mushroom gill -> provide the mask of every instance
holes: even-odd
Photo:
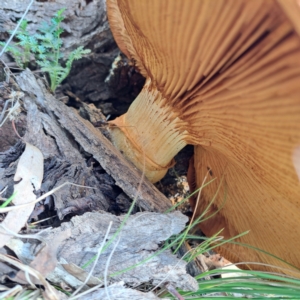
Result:
[[[107,0],[108,15],[112,31],[120,48],[136,65],[147,78],[145,86],[126,114],[113,121],[112,135],[114,144],[141,170],[145,165],[145,175],[154,182],[162,178],[173,163],[173,157],[187,144],[195,145],[194,167],[196,185],[200,186],[209,168],[217,179],[203,190],[198,208],[200,213],[212,199],[222,178],[222,184],[211,213],[221,207],[226,193],[226,205],[213,217],[200,225],[205,234],[211,235],[223,227],[225,239],[250,229],[250,233],[237,240],[272,253],[300,269],[300,258],[297,252],[300,248],[300,185],[292,160],[293,154],[300,144],[300,8],[295,1],[277,0],[254,1],[240,0],[180,0],[153,0],[149,1],[133,0]],[[256,261],[285,266],[275,259],[262,253],[235,245],[228,245],[220,250],[231,261]]]

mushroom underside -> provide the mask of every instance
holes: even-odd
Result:
[[[219,192],[209,212],[220,210],[214,217],[199,225],[206,234],[211,235],[224,228],[223,234],[226,239],[250,229],[249,233],[238,241],[265,250],[300,269],[300,259],[297,254],[300,244],[297,235],[300,231],[300,199],[300,187],[292,156],[300,144],[300,44],[299,31],[300,9],[289,1],[267,0],[263,1],[223,1],[199,0],[171,1],[109,0],[108,4],[109,18],[113,33],[124,52],[130,57],[147,77],[144,88],[126,114],[111,123],[118,127],[112,127],[113,141],[129,160],[145,172],[146,176],[154,182],[160,179],[172,163],[174,155],[187,144],[195,145],[194,165],[196,187],[201,186],[209,168],[216,180],[203,189],[196,213],[201,213],[212,199],[221,181]],[[230,261],[254,261],[290,267],[261,252],[227,243],[221,250]],[[118,18],[122,18],[121,34],[117,24]],[[227,199],[223,206],[225,194]]]

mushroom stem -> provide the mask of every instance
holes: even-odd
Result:
[[[145,171],[145,175],[150,181],[155,182],[161,179],[166,173],[169,168],[174,165],[173,157],[187,144],[186,140],[188,135],[186,129],[187,123],[180,119],[179,115],[163,96],[151,83],[151,79],[148,79],[143,89],[129,109],[126,114],[110,122],[111,126],[111,134],[113,143],[125,156],[129,160],[138,168]]]

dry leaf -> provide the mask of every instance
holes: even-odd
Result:
[[[57,265],[57,259],[56,255],[58,247],[61,246],[62,242],[66,239],[71,236],[71,232],[68,228],[67,230],[61,232],[52,239],[51,243],[47,243],[38,253],[34,259],[30,264],[30,267],[37,271],[46,278],[48,274],[54,270]],[[26,277],[25,272],[21,270],[17,273],[16,277],[11,280],[21,283],[27,283],[28,281]],[[32,276],[31,281],[35,284],[40,284],[41,282]]]
[[[14,205],[19,205],[31,202],[35,200],[36,196],[33,192],[40,188],[43,177],[43,156],[40,150],[32,145],[26,143],[26,148],[19,161],[14,179],[17,182],[14,186],[14,191],[16,194],[13,200]],[[24,225],[25,225],[34,208],[34,204],[19,209],[10,211],[2,223],[1,223],[7,230],[0,228],[0,247],[6,245],[13,235],[9,234],[9,230],[17,234]]]

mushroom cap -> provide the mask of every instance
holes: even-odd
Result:
[[[216,192],[220,179],[224,178],[222,186],[213,206],[215,212],[222,206],[226,189],[226,204],[217,215],[200,225],[205,234],[211,235],[223,227],[225,239],[250,229],[249,234],[237,240],[269,252],[300,268],[300,258],[298,254],[300,247],[300,185],[293,161],[293,154],[300,144],[300,8],[295,1],[201,0],[166,1],[156,0],[147,1],[135,0],[110,0],[123,22],[125,35],[131,39],[129,44],[121,46],[147,77],[164,99],[161,105],[173,110],[179,117],[188,133],[183,140],[195,145],[195,182],[199,188],[209,168],[218,179],[203,190],[199,207],[199,213],[206,207]],[[281,264],[277,259],[249,249],[238,250],[236,245],[228,244],[221,249],[230,261],[248,261],[252,259],[271,264]],[[112,26],[113,35],[117,37],[119,31]],[[116,17],[111,10],[110,21]]]

